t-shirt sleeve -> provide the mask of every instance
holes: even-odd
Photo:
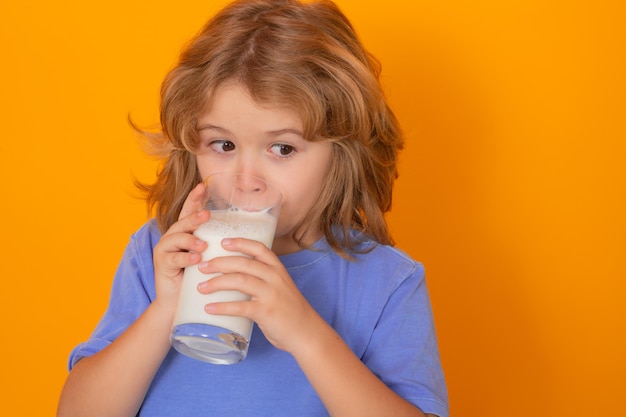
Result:
[[[449,416],[447,390],[441,365],[431,306],[422,265],[417,263],[405,279],[403,279],[389,298],[382,312],[363,357],[363,362],[395,392],[418,407],[423,412],[445,417]]]
[[[81,358],[93,355],[105,348],[129,327],[143,312],[149,305],[155,297],[154,274],[152,259],[152,248],[156,239],[151,229],[152,225],[148,224],[132,236],[126,248],[113,280],[108,308],[89,339],[75,347],[70,355],[68,366],[70,370]]]

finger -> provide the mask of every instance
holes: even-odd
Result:
[[[208,314],[217,315],[233,316],[250,318],[254,320],[255,314],[255,306],[253,301],[232,301],[230,302],[218,302],[205,305],[204,309]]]
[[[278,257],[268,248],[262,243],[258,241],[242,238],[228,238],[222,240],[221,243],[223,248],[229,251],[239,252],[249,256],[262,262],[269,265],[273,265],[280,264]]]
[[[200,263],[198,268],[202,273],[207,274],[219,273],[230,276],[237,274],[241,274],[254,277],[260,280],[270,282],[275,281],[279,274],[276,270],[276,267],[264,263],[254,259],[242,256],[222,256]],[[242,291],[247,293],[249,291]]]
[[[191,191],[184,202],[183,206],[179,215],[179,219],[189,216],[189,215],[202,209],[204,206],[208,197],[206,192],[206,188],[204,183],[198,183]]]
[[[198,264],[202,258],[202,254],[195,252],[171,252],[169,253],[162,253],[157,260],[157,255],[155,252],[155,270],[167,273],[168,274],[172,273],[177,274],[183,269]]]
[[[183,269],[193,265],[198,264],[201,260],[201,254],[194,252],[177,252],[169,254],[168,267],[175,269]]]
[[[193,233],[198,227],[204,223],[208,222],[210,215],[209,210],[201,210],[201,211],[193,213],[185,217],[180,218],[180,220],[173,224],[168,230],[165,234],[186,233]]]
[[[207,243],[190,234],[184,233],[176,233],[163,236],[154,251],[155,265],[159,265],[168,269],[181,269],[198,263],[203,259],[201,254],[207,247]]]
[[[199,253],[203,252],[207,247],[207,243],[194,235],[187,233],[169,233],[171,234],[164,235],[155,249],[161,252],[171,253],[183,251]]]
[[[216,276],[206,281],[199,283],[197,287],[198,291],[203,294],[208,294],[220,291],[238,291],[257,299],[263,292],[267,284],[257,277],[251,275],[239,273],[231,273]]]

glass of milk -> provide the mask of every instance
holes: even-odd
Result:
[[[202,256],[203,261],[222,256],[247,256],[238,252],[226,251],[220,244],[224,238],[242,237],[259,241],[271,248],[278,219],[282,196],[280,192],[259,178],[245,174],[233,173],[220,173],[209,176],[205,181],[207,193],[205,206],[211,213],[209,221],[201,225],[193,234],[209,244]],[[171,337],[172,346],[179,352],[190,357],[214,364],[234,364],[246,358],[253,324],[252,320],[242,317],[211,315],[205,312],[204,307],[207,303],[246,300],[250,297],[238,291],[221,291],[210,294],[201,294],[197,288],[197,284],[221,274],[205,274],[200,272],[196,264],[185,269]]]

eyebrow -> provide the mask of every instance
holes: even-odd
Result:
[[[290,128],[284,128],[286,129],[281,129],[273,131],[265,132],[268,134],[274,136],[278,136],[289,133],[298,135],[299,136],[303,137],[303,134],[301,130]]]
[[[298,135],[303,137],[303,132],[297,129],[293,128],[285,128],[283,129],[274,130],[265,132],[268,135],[276,137],[285,134],[289,134],[289,133]],[[233,134],[229,130],[222,127],[209,124],[201,125],[197,128],[198,132],[205,130],[214,130],[222,133],[229,134]]]
[[[209,124],[204,124],[206,125],[201,125],[197,127],[197,131],[208,130],[206,129],[216,130],[223,133],[231,133],[231,132],[224,128],[217,126],[216,126]]]

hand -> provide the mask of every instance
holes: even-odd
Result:
[[[310,330],[309,323],[316,323],[320,318],[299,290],[276,255],[260,242],[242,238],[224,239],[221,244],[226,250],[239,252],[252,257],[234,256],[219,257],[199,264],[199,270],[204,273],[221,273],[223,274],[202,283],[197,287],[201,293],[206,294],[221,290],[236,290],[251,296],[249,301],[224,302],[208,304],[204,309],[210,314],[247,317],[255,321],[268,339],[275,347],[293,353],[300,342],[305,340]]]
[[[199,263],[201,259],[201,253],[207,248],[207,243],[200,240],[192,234],[200,225],[208,221],[210,214],[208,210],[201,210],[204,202],[205,186],[201,182],[189,194],[183,205],[178,221],[172,225],[162,237],[154,249],[153,258],[155,273],[156,298],[155,303],[165,306],[173,315],[178,302],[178,296],[183,275],[184,268]]]

